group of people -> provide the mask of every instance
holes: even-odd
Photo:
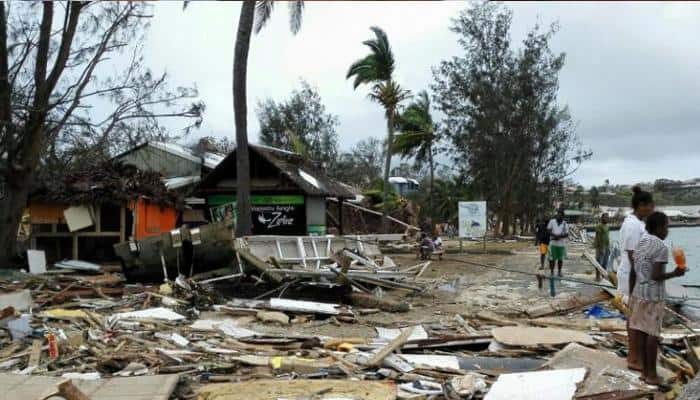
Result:
[[[556,217],[548,221],[545,216],[536,226],[536,243],[540,252],[540,269],[543,270],[545,265],[545,261],[548,255],[551,275],[554,275],[555,264],[558,268],[558,276],[562,277],[562,269],[564,260],[566,257],[566,240],[569,235],[569,229],[567,223],[564,218],[564,211],[560,209],[557,213]]]
[[[669,259],[669,250],[663,241],[669,234],[669,218],[663,213],[655,210],[654,200],[650,193],[635,187],[632,199],[633,213],[626,217],[620,231],[620,241],[623,253],[618,271],[618,288],[630,310],[628,321],[628,337],[629,343],[628,368],[641,371],[643,380],[649,384],[658,386],[661,382],[656,370],[658,345],[664,316],[666,295],[665,280],[685,275],[685,267],[677,265],[670,273],[665,270]]]
[[[419,242],[418,255],[420,259],[429,259],[434,252],[438,251],[442,251],[442,241],[437,233],[433,233],[432,237],[428,236],[427,233],[423,232]]]
[[[618,289],[630,311],[627,324],[629,344],[628,367],[633,370],[640,371],[645,382],[651,385],[662,384],[656,369],[658,347],[664,315],[666,295],[665,281],[685,274],[685,266],[678,265],[670,272],[666,272],[666,265],[669,261],[669,250],[664,242],[669,233],[669,218],[663,213],[655,210],[655,205],[652,194],[635,185],[631,202],[633,212],[625,218],[620,230],[621,261],[617,271]],[[545,261],[548,255],[551,274],[554,275],[555,264],[558,264],[558,273],[561,277],[563,261],[566,257],[566,245],[565,241],[568,236],[568,227],[561,210],[555,218],[547,222],[542,221],[537,225],[536,242],[540,251],[540,269],[544,269]],[[610,241],[607,215],[603,214],[595,230],[594,247],[596,251],[596,259],[603,268],[607,269],[610,256]]]

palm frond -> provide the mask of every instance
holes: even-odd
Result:
[[[302,0],[298,0],[294,1],[289,1],[289,18],[290,28],[293,34],[297,34],[301,28],[302,20],[303,19],[304,1]]]
[[[271,16],[274,6],[274,0],[262,0],[257,2],[256,6],[255,29],[255,34],[259,33],[269,20]]]
[[[347,80],[355,75],[354,87],[356,88],[361,84],[368,84],[380,81],[390,81],[394,70],[394,59],[386,33],[378,27],[369,28],[374,32],[375,38],[364,41],[363,44],[370,48],[370,54],[352,64],[346,76]]]

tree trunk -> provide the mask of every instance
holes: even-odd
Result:
[[[433,207],[433,200],[434,178],[434,162],[433,155],[432,142],[429,146],[429,167],[430,171],[429,192],[429,196],[428,201],[430,212],[430,216],[432,217],[435,215]]]
[[[5,268],[10,267],[16,254],[17,234],[20,221],[27,202],[29,184],[14,185],[9,181],[5,181],[4,196],[0,195],[0,268]],[[27,182],[27,179],[20,182]]]
[[[255,0],[245,0],[242,5],[239,21],[234,54],[233,79],[233,92],[236,138],[237,180],[237,213],[236,236],[251,235],[252,229],[250,190],[250,172],[249,153],[247,133],[247,105],[246,90],[247,62],[255,13]]]
[[[389,233],[388,219],[387,219],[389,207],[388,201],[389,183],[389,179],[393,144],[394,128],[394,109],[393,107],[387,110],[387,118],[388,130],[385,165],[384,174],[383,195],[382,229],[383,233]]]

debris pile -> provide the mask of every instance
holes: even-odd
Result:
[[[100,272],[88,276],[89,271],[50,270],[42,274],[22,274],[0,279],[0,383],[8,399],[41,398],[56,392],[67,399],[132,399],[135,393],[145,399],[253,400],[258,399],[509,399],[623,399],[650,398],[657,389],[646,385],[626,367],[627,342],[624,319],[610,305],[611,296],[604,291],[561,295],[549,301],[500,314],[483,307],[448,313],[435,309],[431,319],[407,324],[416,304],[433,301],[441,295],[434,290],[434,280],[423,277],[429,262],[404,267],[363,242],[311,242],[303,238],[253,238],[235,245],[247,277],[272,290],[254,297],[230,287],[235,270],[219,278],[182,277],[150,285],[128,283],[120,275]],[[667,399],[681,393],[683,384],[700,370],[698,334],[674,328],[664,330],[660,374],[669,384]],[[290,297],[297,285],[343,293],[336,302]]]

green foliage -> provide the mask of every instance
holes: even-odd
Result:
[[[259,102],[256,110],[260,126],[260,141],[264,144],[304,154],[314,160],[322,162],[327,166],[331,166],[337,161],[338,151],[338,135],[335,128],[339,125],[338,117],[327,111],[316,88],[302,80],[300,89],[294,90],[288,99],[279,103],[269,99]]]
[[[359,141],[350,151],[339,154],[337,162],[333,163],[329,171],[329,175],[342,182],[352,185],[361,189],[367,189],[373,187],[381,186],[381,174],[384,155],[384,147],[383,142],[375,138],[372,137]]]
[[[362,84],[374,84],[378,82],[386,82],[391,80],[395,68],[394,57],[386,33],[379,27],[374,26],[370,28],[375,35],[375,39],[366,40],[362,43],[370,48],[371,52],[363,58],[354,62],[350,67],[345,78],[355,77],[353,85],[355,89]]]
[[[558,192],[565,177],[591,154],[581,149],[574,132],[574,125],[567,109],[557,103],[559,73],[564,64],[565,55],[552,53],[549,42],[557,30],[556,24],[543,31],[538,25],[527,34],[520,49],[516,51],[511,46],[510,32],[512,12],[496,3],[480,3],[460,13],[451,29],[458,35],[463,54],[443,62],[434,70],[435,82],[433,88],[439,109],[446,115],[445,123],[447,135],[454,148],[452,154],[460,174],[470,179],[471,186],[487,200],[504,226],[503,234],[508,234],[510,226],[516,217],[533,222],[538,208],[552,204],[553,194]]]
[[[397,117],[397,125],[398,129],[401,133],[394,138],[393,151],[405,158],[414,157],[416,162],[419,164],[427,163],[433,155],[433,145],[437,138],[435,128],[430,111],[430,100],[427,92],[423,91],[418,94],[416,100],[407,106],[405,110]]]

